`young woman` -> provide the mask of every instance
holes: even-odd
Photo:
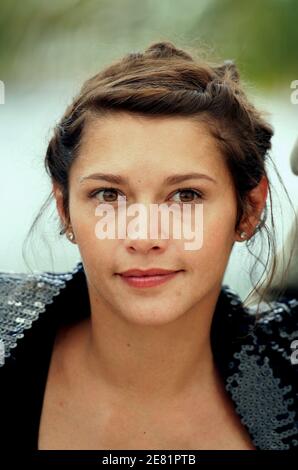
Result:
[[[245,95],[236,67],[230,60],[218,65],[208,63],[168,42],[153,44],[142,53],[129,54],[86,81],[57,126],[47,149],[45,164],[53,185],[53,193],[62,227],[71,243],[77,244],[82,259],[70,273],[0,274],[1,303],[0,307],[2,354],[0,411],[3,433],[2,446],[31,449],[288,449],[298,445],[297,414],[297,366],[294,361],[292,343],[298,336],[298,300],[283,298],[266,307],[245,308],[237,295],[222,282],[234,244],[251,241],[266,230],[267,198],[270,187],[266,166],[273,130]],[[185,250],[185,237],[132,237],[98,237],[98,210],[104,203],[113,208],[116,222],[120,220],[119,200],[129,205],[137,203],[147,208],[153,204],[188,206],[190,215],[195,216],[197,207],[203,208],[202,241],[199,249]]]

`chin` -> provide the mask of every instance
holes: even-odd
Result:
[[[143,310],[143,312],[141,308],[135,312],[131,312],[129,316],[127,316],[127,309],[125,317],[128,322],[138,325],[143,326],[161,326],[176,320],[179,316],[178,312],[175,316],[174,309],[170,309],[163,312],[160,308],[157,310],[155,309]]]

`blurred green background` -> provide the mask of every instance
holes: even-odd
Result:
[[[43,167],[44,154],[53,126],[84,81],[112,61],[129,52],[141,50],[154,41],[171,40],[179,47],[190,46],[195,49],[203,47],[204,55],[213,60],[232,59],[236,62],[250,98],[259,107],[268,112],[268,118],[275,130],[273,141],[272,157],[296,207],[298,199],[298,180],[290,170],[289,156],[298,132],[298,106],[291,102],[291,83],[298,78],[298,0],[290,0],[58,0],[45,1],[31,0],[0,0],[0,80],[5,84],[5,103],[0,105],[0,172],[1,176],[0,195],[0,218],[1,222],[0,243],[0,271],[28,271],[22,257],[22,244],[35,214],[51,190],[50,183]],[[32,255],[32,265],[38,270],[45,269],[64,270],[72,268],[79,256],[76,247],[57,235],[56,211],[54,206],[51,215],[40,225]],[[246,260],[252,260],[241,243],[236,245],[225,280],[243,297],[250,288]],[[289,232],[293,218],[293,214],[273,172],[272,181],[276,188],[275,202],[282,206],[276,211],[280,246]],[[48,239],[53,252],[54,262],[47,256],[47,249],[42,244],[43,238]],[[239,277],[239,265],[244,275]]]
[[[298,0],[251,0],[247,1],[231,0],[117,0],[53,0],[49,1],[27,0],[23,2],[19,0],[0,0],[0,63],[3,80],[40,80],[46,77],[52,78],[69,77],[83,69],[87,73],[112,57],[120,54],[130,48],[142,48],[155,36],[175,39],[195,46],[204,43],[210,48],[210,52],[219,57],[229,57],[235,59],[247,78],[252,79],[262,87],[279,87],[290,80],[297,73],[298,17]]]

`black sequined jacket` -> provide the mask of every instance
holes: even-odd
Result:
[[[211,328],[211,341],[214,357],[228,393],[243,424],[247,430],[256,449],[283,450],[298,448],[298,362],[297,357],[298,341],[298,299],[285,297],[271,303],[271,308],[263,304],[261,311],[244,306],[239,296],[227,286],[223,285],[216,305]],[[72,271],[61,273],[46,272],[30,274],[0,272],[0,415],[1,425],[0,448],[37,450],[39,425],[48,370],[55,334],[58,326],[90,314],[90,307],[85,272],[80,261]]]

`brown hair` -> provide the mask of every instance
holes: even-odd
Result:
[[[170,42],[164,41],[151,44],[144,52],[133,52],[116,61],[86,81],[78,94],[67,108],[59,123],[55,127],[53,136],[48,145],[45,158],[45,168],[52,181],[57,183],[62,190],[65,215],[69,218],[68,206],[69,192],[68,180],[70,168],[78,155],[83,131],[90,118],[120,111],[150,116],[178,116],[206,122],[220,149],[233,179],[237,196],[237,215],[235,226],[236,231],[242,219],[252,208],[249,203],[248,193],[258,185],[263,175],[269,179],[266,169],[266,162],[269,157],[273,129],[263,116],[248,99],[240,82],[239,73],[233,61],[229,60],[219,63],[208,61],[199,56],[198,51],[193,51],[189,48],[180,49]],[[249,249],[254,243],[255,235],[245,242],[249,252],[264,265],[264,273],[271,257],[271,271],[266,288],[261,294],[260,301],[265,299],[276,270],[276,246],[274,222],[271,209],[271,230],[266,224],[268,209],[267,203],[256,231],[261,235],[266,234],[269,248],[269,252],[265,263]],[[51,193],[32,224],[29,235],[35,223],[53,197]],[[250,295],[255,292],[261,292],[256,284]],[[269,184],[270,207],[272,207],[271,189]],[[250,274],[252,281],[252,273],[257,263],[255,263]],[[289,197],[287,191],[278,175],[280,181]],[[261,251],[263,253],[263,237]],[[64,228],[61,233],[66,233]]]

